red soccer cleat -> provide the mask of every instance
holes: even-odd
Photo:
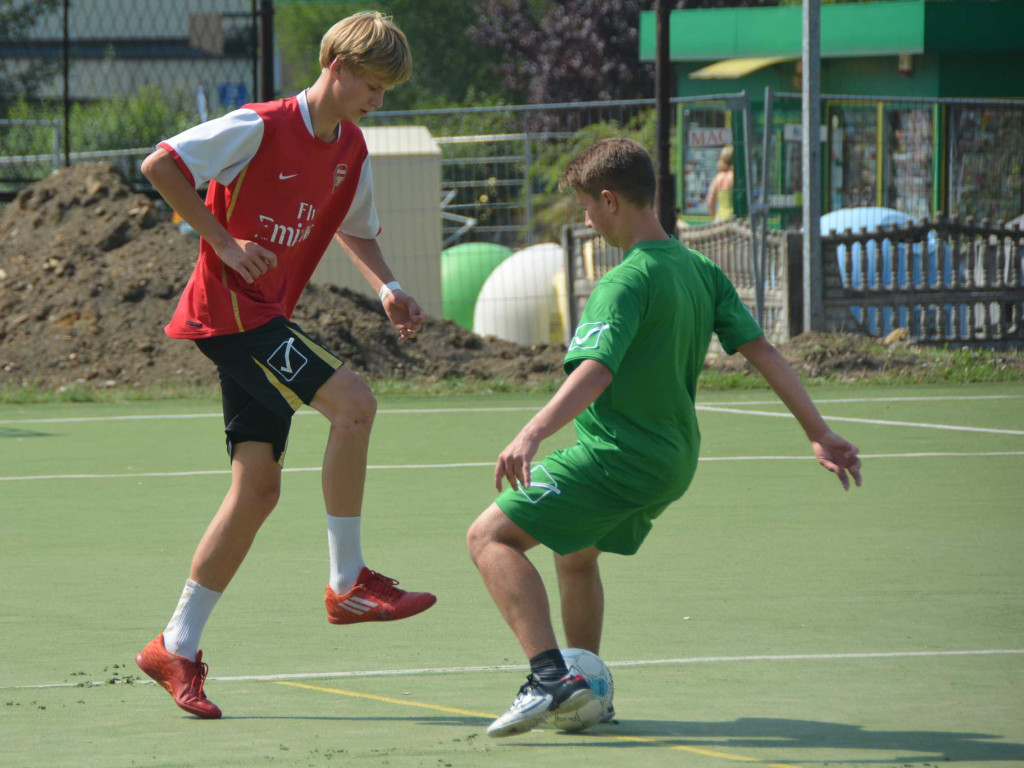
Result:
[[[165,649],[162,632],[146,646],[136,657],[136,662],[140,669],[169,692],[178,706],[188,712],[200,718],[215,719],[221,717],[221,710],[205,696],[203,687],[208,671],[208,665],[202,662],[202,652],[198,652],[195,661],[172,653]]]
[[[363,567],[354,587],[343,595],[336,594],[327,584],[325,596],[325,601],[329,622],[333,624],[348,624],[372,621],[387,621],[407,618],[422,612],[435,604],[437,598],[433,594],[422,592],[408,592],[397,587],[398,581]]]

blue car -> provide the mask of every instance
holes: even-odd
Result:
[[[838,264],[844,288],[862,289],[866,288],[890,287],[904,288],[912,285],[921,288],[938,287],[940,269],[942,274],[942,285],[948,286],[952,279],[952,260],[948,244],[942,243],[941,256],[936,232],[930,231],[926,239],[927,257],[922,256],[922,244],[897,242],[887,239],[868,241],[866,249],[866,274],[864,274],[864,246],[857,242],[849,248],[845,245],[839,245],[836,250]],[[912,217],[893,209],[881,207],[857,207],[837,210],[824,215],[820,218],[820,230],[823,237],[832,231],[843,233],[847,228],[856,234],[863,228],[870,233],[882,231],[894,225],[898,227],[914,221]],[[880,319],[877,307],[868,307],[866,313],[863,307],[853,306],[851,311],[858,324],[870,333],[886,335],[896,327],[909,327],[910,319],[907,307],[900,307],[894,319],[894,307],[883,307]],[[951,335],[953,320],[953,306],[947,305],[943,308],[946,319],[945,330],[947,335]],[[895,250],[895,275],[892,269]]]

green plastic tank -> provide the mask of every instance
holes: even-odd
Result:
[[[475,305],[482,286],[492,271],[512,253],[511,249],[500,244],[480,242],[458,244],[441,252],[442,313],[444,318],[449,319],[466,329],[472,331]]]

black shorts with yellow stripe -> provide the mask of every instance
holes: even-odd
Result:
[[[227,448],[230,457],[236,444],[248,441],[267,442],[273,446],[275,459],[282,463],[293,413],[304,403],[309,405],[320,388],[344,362],[296,325],[279,316],[259,328],[239,333],[196,340],[198,349],[217,366],[220,378]]]

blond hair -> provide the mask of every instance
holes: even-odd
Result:
[[[732,145],[725,145],[722,149],[717,160],[717,167],[719,171],[726,171],[732,168],[734,150]]]
[[[364,11],[352,15],[334,24],[322,38],[319,59],[322,68],[328,69],[336,59],[357,75],[370,75],[380,79],[385,86],[390,88],[408,79],[412,72],[412,60],[407,40],[404,34],[391,18],[377,11]]]

